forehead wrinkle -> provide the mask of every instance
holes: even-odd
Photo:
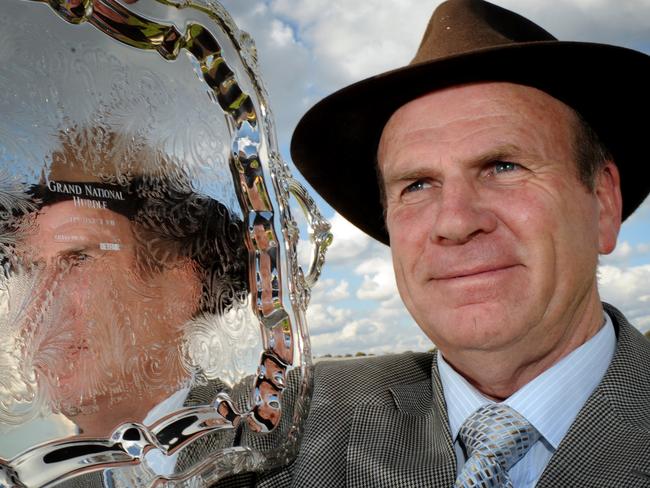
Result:
[[[492,131],[497,124],[511,125],[513,121],[512,111],[502,110],[497,113],[491,113],[467,114],[463,113],[450,119],[441,119],[430,120],[426,126],[413,129],[399,120],[405,116],[406,111],[399,113],[399,111],[390,119],[382,133],[378,150],[378,156],[384,154],[389,143],[394,147],[397,146],[397,153],[416,144],[434,139],[436,144],[457,144],[467,139],[473,139],[482,133]],[[459,139],[457,135],[456,125],[461,125],[464,135]],[[431,116],[430,110],[427,115]]]
[[[512,116],[513,111],[504,109],[499,111],[482,111],[478,113],[463,113],[463,111],[453,111],[454,117],[444,117],[431,118],[433,110],[426,110],[426,114],[429,119],[427,124],[415,129],[410,128],[410,124],[400,123],[402,118],[406,115],[407,111],[402,112],[398,111],[389,121],[384,129],[380,143],[390,141],[397,139],[419,139],[422,133],[434,132],[443,133],[450,132],[457,124],[468,125],[477,125],[481,127],[492,124],[496,121],[503,119],[507,123]],[[484,124],[485,119],[489,120],[491,124]]]
[[[429,129],[421,129],[408,132],[404,140],[399,140],[395,137],[389,138],[400,144],[390,153],[391,159],[386,161],[386,150],[382,155],[383,171],[398,179],[405,179],[416,178],[436,172],[444,162],[444,158],[451,158],[455,165],[472,166],[485,164],[496,160],[514,158],[519,159],[525,155],[526,159],[536,158],[540,156],[532,152],[530,148],[526,151],[518,144],[505,137],[500,140],[488,140],[484,148],[477,148],[472,144],[465,144],[467,140],[473,141],[481,137],[482,133],[487,133],[489,138],[494,139],[490,134],[494,129],[494,123],[489,127],[485,125],[474,130],[465,130],[461,137],[454,137],[453,133],[448,136],[428,135]],[[429,144],[432,138],[436,138],[435,145]],[[522,133],[525,137],[527,132],[523,128]],[[432,147],[436,154],[432,154]],[[530,135],[537,136],[534,132]]]

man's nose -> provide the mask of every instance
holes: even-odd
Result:
[[[452,245],[463,244],[484,233],[489,233],[495,230],[497,223],[496,216],[481,196],[480,191],[473,182],[465,178],[449,179],[444,182],[441,190],[440,199],[436,208],[430,237],[435,243],[443,245]]]

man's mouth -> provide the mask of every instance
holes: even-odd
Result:
[[[466,267],[455,269],[449,269],[435,275],[434,275],[433,280],[438,281],[450,281],[465,278],[472,278],[489,277],[504,271],[510,270],[516,267],[518,265],[510,264],[499,264],[493,265],[481,265]]]

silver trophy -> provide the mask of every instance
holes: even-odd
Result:
[[[272,118],[257,68],[254,44],[218,3],[207,0],[5,0],[0,21],[0,327],[0,487],[83,486],[204,486],[234,473],[268,469],[289,463],[296,454],[310,397],[310,354],[305,315],[311,288],[318,278],[331,235],[315,204],[279,156]],[[289,208],[292,196],[305,213],[311,229],[312,257],[304,274],[295,251],[301,234]]]

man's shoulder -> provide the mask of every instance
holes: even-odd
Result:
[[[633,365],[636,370],[640,360],[643,365],[650,366],[650,340],[639,331],[627,318],[622,312],[610,304],[604,303],[604,308],[613,321],[617,335],[617,347],[616,354],[613,365],[617,365],[626,366]],[[644,368],[639,373],[650,375],[650,367]]]
[[[434,353],[425,353],[405,352],[405,353],[337,360],[323,360],[316,362],[314,370],[314,399],[327,402],[332,401],[339,403],[380,400],[392,388],[406,384],[411,384],[430,380],[432,364]]]
[[[430,377],[434,352],[405,352],[404,353],[329,360],[320,360],[315,363],[314,369],[316,378],[321,382],[333,381],[338,383],[343,379],[354,382],[391,385],[396,382],[401,383],[407,377],[415,379],[419,381]]]
[[[609,398],[610,402],[621,410],[626,412],[637,408],[643,411],[635,412],[646,418],[650,415],[650,342],[640,331],[633,326],[621,312],[609,304],[605,304],[605,309],[613,320],[617,333],[617,349],[611,364],[598,389]]]

